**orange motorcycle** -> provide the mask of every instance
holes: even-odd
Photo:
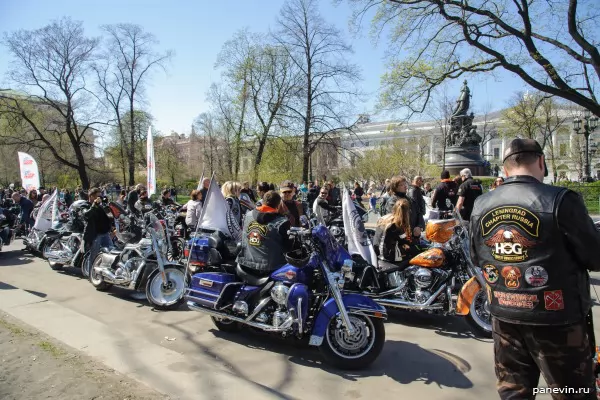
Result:
[[[377,267],[369,265],[361,258],[354,257],[354,279],[352,283],[353,290],[368,296],[385,307],[404,309],[449,315],[464,315],[476,334],[491,338],[491,317],[486,285],[481,269],[473,264],[470,257],[468,232],[465,224],[456,212],[453,219],[439,220],[428,220],[426,228],[426,239],[431,242],[430,248],[410,259],[397,263],[392,263],[380,260]]]

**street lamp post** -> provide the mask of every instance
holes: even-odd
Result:
[[[591,117],[591,113],[589,110],[585,109],[583,113],[583,121],[579,118],[575,118],[573,121],[573,130],[578,134],[583,134],[585,138],[585,171],[583,180],[586,182],[592,181],[590,168],[589,149],[589,137],[596,128],[598,123],[598,117]],[[583,123],[583,131],[582,128],[582,121]]]

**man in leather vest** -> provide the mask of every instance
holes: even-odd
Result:
[[[242,239],[242,249],[236,260],[243,267],[261,273],[267,273],[277,269],[286,263],[284,253],[292,250],[293,241],[289,239],[288,231],[291,226],[289,220],[278,212],[278,208],[281,202],[281,196],[275,191],[269,191],[264,194],[262,205],[247,214],[244,220]]]
[[[547,185],[542,182],[547,173],[543,152],[539,144],[533,139],[516,139],[511,142],[504,155],[504,171],[508,178],[503,185],[477,199],[472,213],[470,225],[472,258],[475,264],[482,268],[492,317],[497,388],[502,399],[532,399],[534,388],[545,385],[537,383],[541,372],[550,388],[582,388],[589,392],[564,395],[553,394],[554,399],[575,398],[596,399],[592,356],[594,341],[591,314],[590,284],[587,270],[600,271],[600,258],[594,253],[600,246],[600,237],[586,211],[585,205],[578,194],[565,188]]]

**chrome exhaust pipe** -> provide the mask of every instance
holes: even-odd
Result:
[[[128,280],[121,277],[115,275],[112,271],[107,268],[99,267],[94,267],[95,271],[101,274],[102,274],[103,278],[109,282],[107,283],[121,284],[127,282]]]
[[[70,264],[73,257],[73,255],[70,251],[66,250],[52,250],[50,251],[43,251],[43,255],[49,262],[53,262],[63,264]]]
[[[384,306],[394,308],[410,309],[419,310],[425,310],[429,309],[431,310],[442,309],[442,304],[433,306],[431,305],[434,301],[446,287],[446,284],[444,284],[424,303],[416,303],[404,300],[396,299],[387,299],[373,298],[377,303]]]
[[[226,319],[256,328],[260,329],[267,332],[281,332],[286,331],[291,328],[292,325],[295,320],[291,317],[288,317],[279,327],[275,327],[271,325],[250,321],[246,319],[237,317],[214,310],[213,310],[200,306],[192,301],[187,302],[188,307],[192,310],[197,311],[208,314],[212,316]]]

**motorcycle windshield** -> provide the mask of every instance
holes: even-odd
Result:
[[[165,230],[162,224],[158,218],[150,213],[146,215],[148,219],[147,228],[148,232],[156,241],[160,251],[164,254],[166,251],[166,237]]]

